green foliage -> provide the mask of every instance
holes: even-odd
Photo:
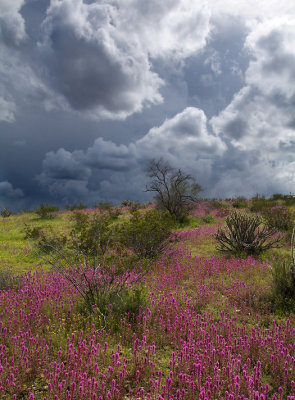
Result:
[[[255,212],[259,212],[263,211],[266,207],[271,207],[274,205],[272,201],[267,199],[263,196],[256,195],[255,197],[251,199],[250,211]]]
[[[114,220],[118,219],[118,218],[122,213],[121,209],[118,207],[112,207],[108,210],[108,214],[110,218],[110,219]]]
[[[262,219],[258,216],[253,216],[240,213],[241,212],[234,211],[225,218],[226,225],[225,229],[219,228],[217,232],[214,236],[218,243],[217,249],[220,251],[232,253],[238,255],[245,253],[247,255],[257,255],[270,248],[278,247],[281,239],[280,235],[276,235],[276,230],[266,226],[259,227],[262,225]]]
[[[1,215],[3,218],[7,218],[11,216],[12,215],[13,215],[12,211],[8,210],[10,209],[4,208],[1,210]]]
[[[233,202],[232,206],[235,208],[239,209],[243,208],[247,208],[248,205],[245,198],[241,196],[240,196],[236,198]]]
[[[51,219],[55,217],[56,216],[55,212],[58,212],[60,207],[52,205],[48,205],[41,203],[40,206],[35,212],[41,219]]]
[[[226,203],[223,202],[219,200],[215,199],[211,199],[209,204],[211,209],[216,209],[220,210],[224,208],[225,207],[227,207]]]
[[[262,213],[267,225],[270,227],[279,231],[290,231],[292,228],[294,219],[294,215],[293,214],[288,208],[280,206],[275,206],[277,207],[267,208],[263,209]]]
[[[291,259],[289,262],[276,260],[272,265],[273,291],[273,299],[274,305],[283,311],[295,311],[295,263],[294,252],[295,230],[294,226],[291,241]]]
[[[67,237],[63,235],[58,235],[50,229],[45,230],[40,227],[32,227],[32,228],[25,224],[25,238],[30,239],[28,240],[33,240],[36,250],[44,254],[48,254],[54,252],[59,252],[63,249],[67,242]]]
[[[66,207],[67,210],[71,211],[78,210],[87,209],[87,206],[81,202],[77,203],[79,204],[75,204],[71,205],[69,203]]]
[[[138,285],[133,288],[125,287],[121,287],[120,290],[103,290],[103,288],[95,294],[93,301],[91,314],[85,306],[84,302],[78,304],[78,309],[88,322],[89,319],[93,323],[94,323],[97,329],[111,329],[112,332],[116,332],[120,328],[122,319],[126,320],[128,322],[135,322],[136,317],[139,313],[141,308],[145,306],[147,301],[147,293],[143,285]]]
[[[130,221],[122,225],[120,232],[120,241],[127,247],[133,250],[136,255],[141,258],[156,258],[162,253],[169,243],[169,239],[175,219],[167,212],[163,212],[159,210],[154,209],[147,211],[143,216],[138,212],[133,213],[133,215]]]
[[[71,248],[76,250],[87,257],[98,257],[104,255],[113,240],[112,223],[111,218],[105,214],[96,213],[90,216],[88,214],[81,212],[75,212],[73,216],[73,226],[70,233],[71,241]]]
[[[98,208],[101,210],[109,211],[113,206],[111,202],[105,201],[101,201],[103,202],[100,202],[96,205],[93,207]]]
[[[124,200],[123,200],[121,204],[121,206],[125,207],[129,207],[134,203],[130,200],[126,200],[128,199]]]
[[[214,216],[209,214],[210,215],[206,215],[201,218],[202,223],[209,224],[217,221],[215,220]]]

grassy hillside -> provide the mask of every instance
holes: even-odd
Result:
[[[128,286],[117,296],[107,297],[94,307],[91,314],[86,312],[80,295],[67,278],[51,268],[37,257],[25,236],[26,226],[50,229],[68,235],[72,225],[72,212],[58,212],[56,218],[42,220],[35,213],[27,213],[0,219],[0,321],[0,399],[76,400],[85,399],[109,400],[124,399],[182,400],[229,399],[235,400],[274,399],[295,400],[295,310],[278,308],[273,298],[271,266],[277,260],[287,260],[290,256],[289,236],[285,234],[282,248],[269,250],[260,256],[238,256],[222,254],[216,250],[216,241],[212,235],[225,224],[225,217],[233,206],[233,200],[222,204],[204,202],[194,208],[187,222],[174,225],[174,240],[159,258],[151,260],[139,260],[126,280]],[[130,218],[130,210],[126,206],[114,224]],[[143,267],[149,271],[139,283],[133,283]],[[69,276],[77,278],[78,267],[70,265]],[[5,278],[8,274],[18,277],[10,281]],[[242,211],[250,213],[251,202]],[[84,210],[87,215],[93,210]]]

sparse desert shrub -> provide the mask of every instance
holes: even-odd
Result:
[[[70,234],[71,240],[70,247],[87,257],[96,257],[103,256],[111,245],[113,238],[112,222],[109,215],[97,213],[91,216],[88,215],[81,212],[76,212],[73,216],[74,223]]]
[[[31,228],[27,225],[25,228],[25,237],[30,240],[33,240],[35,249],[43,254],[48,254],[54,252],[60,252],[64,247],[67,241],[67,237],[63,235],[57,234],[50,229],[45,230],[40,227],[35,227]]]
[[[128,199],[124,200],[123,200],[121,204],[121,206],[125,207],[129,207],[134,203],[130,200],[126,200]]]
[[[279,231],[289,231],[292,229],[294,217],[293,213],[286,207],[278,206],[277,206],[269,208],[265,208],[262,213],[267,225],[270,227]]]
[[[259,196],[257,195],[251,199],[251,204],[249,208],[251,212],[259,212],[263,211],[266,207],[271,207],[273,206],[273,202],[272,201],[267,199],[263,196]]]
[[[210,215],[203,216],[201,219],[202,222],[206,224],[209,224],[216,221],[214,217],[215,216],[208,214]]]
[[[81,202],[80,202],[77,204],[70,205],[69,203],[66,207],[66,209],[70,211],[79,210],[86,209],[87,207],[86,205]]]
[[[30,239],[34,240],[38,239],[40,235],[42,230],[41,226],[30,227],[30,226],[26,224],[24,225],[25,239]]]
[[[55,234],[42,231],[38,232],[38,236],[35,242],[35,248],[38,252],[39,256],[53,267],[53,269],[65,277],[81,296],[85,313],[89,315],[93,315],[97,304],[99,304],[100,310],[100,315],[106,315],[106,310],[103,305],[106,300],[111,304],[111,300],[116,302],[122,301],[121,310],[125,307],[130,308],[130,305],[134,299],[132,293],[127,290],[132,283],[138,283],[146,272],[145,270],[139,270],[134,274],[130,271],[132,266],[126,257],[118,261],[116,250],[113,246],[116,241],[115,232],[112,225],[112,221],[107,214],[101,213],[90,215],[78,211],[73,214],[73,225],[68,238],[62,235]],[[128,303],[126,306],[124,297]],[[119,302],[116,307],[119,309]]]
[[[58,206],[52,205],[48,205],[41,203],[40,206],[35,212],[41,219],[51,219],[56,217],[56,214],[54,214],[60,210]]]
[[[219,228],[217,232],[214,236],[218,243],[217,250],[224,252],[229,252],[238,255],[244,253],[248,255],[256,255],[268,249],[280,246],[281,235],[276,235],[276,230],[266,226],[262,226],[262,220],[259,216],[255,216],[239,213],[241,212],[234,211],[226,217],[226,228]]]
[[[273,301],[275,306],[278,307],[284,311],[289,311],[291,310],[295,311],[295,261],[294,252],[295,230],[294,226],[291,241],[291,260],[287,262],[278,260],[274,261],[271,268],[273,281]]]
[[[7,218],[11,216],[12,215],[13,215],[12,211],[6,208],[3,208],[1,211],[1,215],[3,218]]]
[[[110,202],[106,201],[103,201],[99,202],[96,206],[95,204],[94,208],[99,208],[100,210],[109,211],[113,206],[114,205]]]
[[[111,219],[114,220],[118,219],[118,218],[122,213],[121,209],[118,207],[113,207],[108,210],[108,214]]]
[[[244,197],[240,196],[235,199],[234,200],[232,205],[233,207],[238,209],[245,208],[248,206],[247,203],[246,199]]]
[[[142,217],[138,211],[134,213],[130,221],[122,225],[120,232],[120,241],[127,247],[133,250],[136,255],[141,258],[154,258],[159,256],[165,249],[168,245],[173,225],[175,220],[169,213],[154,209],[147,211]]]

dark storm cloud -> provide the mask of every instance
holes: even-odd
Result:
[[[0,5],[0,120],[0,182],[4,183],[5,201],[19,207],[32,207],[43,201],[63,204],[81,200],[91,205],[103,199],[119,202],[125,198],[145,201],[146,167],[150,158],[163,156],[172,164],[192,174],[206,188],[204,195],[223,196],[278,192],[290,192],[295,185],[294,136],[294,105],[295,52],[294,23],[295,7],[287,0],[281,0],[277,5],[270,1],[241,0],[234,8],[232,0],[207,0],[202,3],[189,0],[148,1],[130,0],[121,1],[71,0],[1,0]]]
[[[17,199],[23,197],[23,195],[24,195],[22,190],[18,188],[13,188],[12,184],[6,181],[2,181],[4,182],[0,182],[0,195],[1,199],[2,197],[10,200],[11,199]]]
[[[79,159],[79,153],[71,153],[61,148],[55,153],[51,152],[47,153],[45,158],[43,162],[43,169],[44,173],[49,179],[58,180],[86,180],[90,174],[90,170],[82,165],[77,159]]]

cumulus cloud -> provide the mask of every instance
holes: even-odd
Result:
[[[25,23],[23,18],[19,12],[25,1],[23,0],[1,0],[0,5],[0,40],[4,43],[9,46],[17,46],[24,40],[26,36],[25,29]]]
[[[10,182],[6,181],[2,181],[1,183],[0,181],[0,195],[1,201],[4,200],[12,200],[21,198],[24,196],[23,191],[19,188],[14,188],[12,184]]]
[[[156,0],[145,2],[138,0],[129,0],[122,2],[117,1],[122,17],[121,22],[122,28],[126,29],[129,36],[137,37],[137,40],[141,42],[141,46],[147,50],[151,57],[155,58],[181,60],[192,55],[205,46],[207,37],[210,31],[210,22],[211,12],[205,2],[192,2],[189,0],[169,0],[164,2],[160,2]]]
[[[294,120],[295,88],[293,83],[295,78],[295,34],[294,29],[295,19],[287,18],[275,20],[259,25],[255,30],[251,32],[246,41],[246,45],[253,58],[246,72],[245,86],[235,95],[233,101],[217,116],[212,118],[211,123],[215,131],[226,136],[235,147],[245,150],[258,149],[272,157],[280,156],[281,149],[286,154],[294,139]],[[281,147],[284,142],[284,149]]]
[[[116,7],[106,3],[97,3],[87,4],[80,0],[65,0],[61,1],[52,1],[51,5],[47,11],[47,16],[44,22],[45,38],[40,46],[40,50],[46,62],[51,85],[66,98],[72,108],[79,111],[90,111],[93,116],[105,118],[123,119],[137,111],[141,111],[145,104],[158,103],[162,101],[159,89],[163,83],[159,76],[151,70],[147,55],[137,43],[131,40],[120,31],[120,27],[116,27],[116,22],[119,17]]]
[[[165,82],[152,69],[151,58],[172,58],[178,61],[184,59],[202,48],[205,44],[210,28],[209,24],[210,14],[207,8],[196,5],[192,6],[188,0],[171,0],[162,5],[155,1],[144,3],[134,0],[119,2],[113,1],[85,3],[81,0],[52,0],[43,24],[44,38],[39,43],[39,49],[46,64],[50,84],[58,93],[62,94],[74,110],[85,112],[94,117],[102,118],[123,119],[151,104],[159,104],[163,100],[159,90]]]
[[[85,151],[79,151],[69,152],[61,148],[55,153],[51,152],[47,154],[43,163],[43,171],[38,179],[45,186],[49,187],[51,192],[64,196],[67,191],[73,192],[71,183],[75,180],[79,181],[78,187],[84,190],[77,192],[82,196],[87,194],[88,199],[100,196],[124,200],[128,191],[135,196],[136,192],[142,197],[141,193],[145,186],[146,178],[145,168],[151,158],[164,157],[174,166],[183,168],[189,172],[198,174],[196,179],[207,180],[211,176],[216,157],[221,157],[227,148],[220,138],[207,131],[206,116],[202,110],[191,107],[171,118],[165,120],[161,126],[152,128],[140,139],[127,145],[118,145],[112,142],[99,138]],[[89,193],[85,192],[88,186]]]

